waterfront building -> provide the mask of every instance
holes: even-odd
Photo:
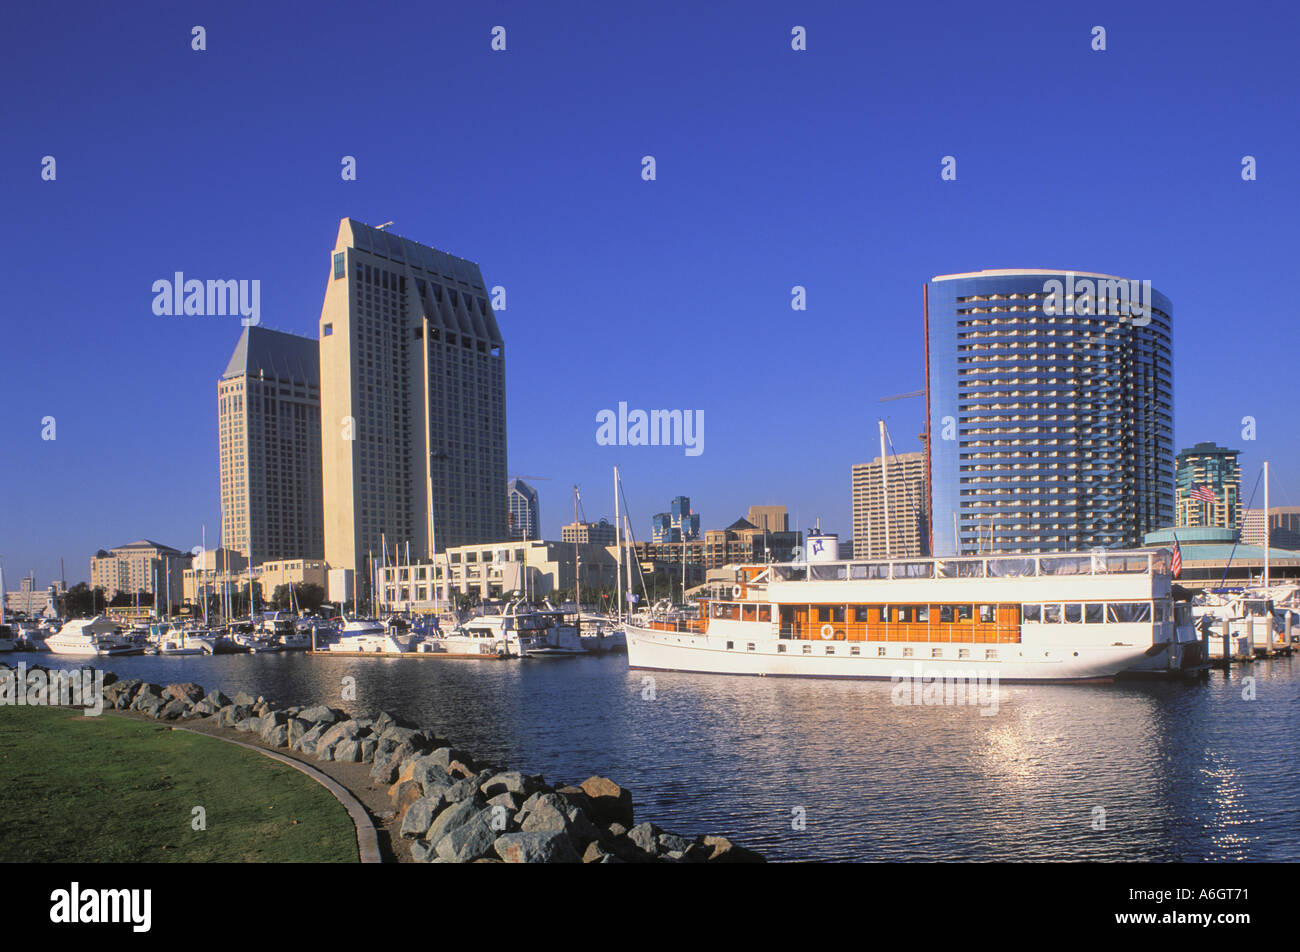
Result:
[[[64,590],[62,580],[55,580],[42,589],[37,587],[34,572],[20,579],[20,587],[17,591],[0,592],[0,597],[4,597],[6,611],[13,613],[21,613],[31,616],[60,614],[60,603]]]
[[[1144,533],[1173,524],[1172,304],[1146,283],[1093,273],[1039,270],[989,270],[936,276],[923,289],[927,415],[925,433],[930,504],[927,508],[931,554],[1029,552],[1139,546]]]
[[[508,539],[540,539],[539,497],[536,489],[519,478],[512,478],[507,485],[508,509]]]
[[[433,560],[424,560],[408,565],[390,565],[379,568],[381,610],[426,613],[449,608],[449,603],[464,595],[480,601],[507,599],[514,593],[526,593],[536,601],[546,597],[558,589],[573,590],[577,580],[578,566],[581,562],[581,586],[592,595],[599,587],[614,587],[617,576],[614,555],[603,546],[587,544],[576,547],[572,543],[540,540],[508,540],[502,542],[451,547],[437,554]]]
[[[1268,543],[1279,548],[1300,550],[1300,506],[1269,507],[1267,521],[1263,508],[1244,509],[1242,541],[1249,545],[1263,547],[1267,536]]]
[[[1237,530],[1223,527],[1183,527],[1161,529],[1145,534],[1145,545],[1172,547],[1176,535],[1182,563],[1178,584],[1192,590],[1237,587],[1260,581],[1263,577],[1264,559],[1263,546],[1239,541]],[[1275,545],[1269,551],[1270,582],[1274,584],[1286,581],[1300,581],[1300,551]]]
[[[324,551],[321,455],[321,402],[318,346],[316,340],[255,326],[245,327],[217,387],[222,528],[224,540],[249,559],[270,560],[298,556],[320,559]]]
[[[744,519],[738,519],[725,529],[704,531],[702,538],[687,541],[633,542],[636,557],[645,562],[680,567],[684,557],[690,572],[692,565],[701,578],[708,570],[720,568],[728,564],[774,561],[789,561],[801,542],[802,533],[795,531],[766,532]]]
[[[247,558],[239,550],[229,547],[217,547],[195,554],[192,558],[190,564],[182,573],[182,598],[185,603],[201,605],[201,594],[205,592],[210,595],[218,593],[223,585],[246,586],[249,575]],[[253,576],[256,581],[258,570],[254,566]]]
[[[788,517],[786,507],[781,505],[758,505],[750,507],[745,517],[746,521],[758,528],[768,532],[785,532],[789,530]]]
[[[1241,529],[1239,451],[1218,446],[1212,442],[1201,442],[1178,453],[1175,464],[1176,527],[1213,527]]]
[[[106,598],[111,599],[120,592],[149,595],[155,608],[164,607],[170,586],[170,599],[174,606],[179,604],[183,595],[183,574],[190,564],[191,556],[171,547],[148,540],[140,540],[107,550],[99,549],[90,561],[91,588],[101,588]]]
[[[616,534],[614,525],[603,518],[598,522],[579,522],[571,523],[562,527],[562,541],[567,543],[588,544],[603,546],[612,546],[616,544]]]
[[[927,502],[925,453],[915,452],[889,456],[885,465],[879,456],[869,463],[855,464],[852,468],[853,558],[926,556],[929,539],[925,509]],[[888,512],[888,533],[886,533],[886,508]]]
[[[281,585],[291,585],[297,588],[306,584],[319,585],[323,593],[327,591],[329,567],[322,559],[289,558],[264,562],[256,568],[256,575],[260,582],[265,597],[270,598]]]
[[[698,539],[700,534],[700,516],[692,511],[689,497],[679,496],[672,500],[669,512],[655,514],[652,518],[651,541],[659,543],[690,541]]]
[[[504,345],[478,264],[348,218],[340,222],[319,325],[325,548],[325,559],[331,567],[357,570],[364,593],[370,553],[377,558],[385,546],[409,544],[414,558],[427,558],[428,551],[499,539],[506,525],[506,433]]]

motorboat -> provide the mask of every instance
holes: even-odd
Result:
[[[142,654],[144,650],[143,646],[120,641],[118,625],[103,616],[96,616],[89,619],[75,619],[68,622],[55,634],[45,639],[46,650],[55,654],[100,656]]]

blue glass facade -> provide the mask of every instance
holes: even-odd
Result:
[[[1141,545],[1144,533],[1172,524],[1174,512],[1171,303],[1164,295],[1136,282],[1091,273],[1036,271],[987,271],[936,277],[925,288],[927,424],[933,553],[1038,552]],[[1120,284],[1129,302],[1148,305],[1149,313],[1115,303]]]

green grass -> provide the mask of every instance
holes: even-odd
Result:
[[[356,830],[345,809],[325,788],[292,768],[254,752],[211,738],[120,716],[83,717],[73,711],[54,708],[0,706],[0,862],[357,862]],[[206,831],[191,828],[196,805],[206,810]]]

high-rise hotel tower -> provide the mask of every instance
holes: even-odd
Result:
[[[1142,545],[1143,534],[1171,524],[1174,516],[1171,302],[1148,283],[1086,272],[990,270],[934,277],[924,288],[927,418],[931,553],[1031,552]]]
[[[367,571],[369,555],[380,558],[382,537],[392,561],[394,545],[414,558],[455,546],[496,541],[506,534],[506,438],[504,344],[477,264],[348,218],[340,223],[319,325],[325,539],[325,558],[331,567]]]
[[[222,543],[257,563],[288,558],[321,558],[324,550],[321,457],[321,400],[317,341],[253,325],[244,329],[217,387],[222,531]]]

